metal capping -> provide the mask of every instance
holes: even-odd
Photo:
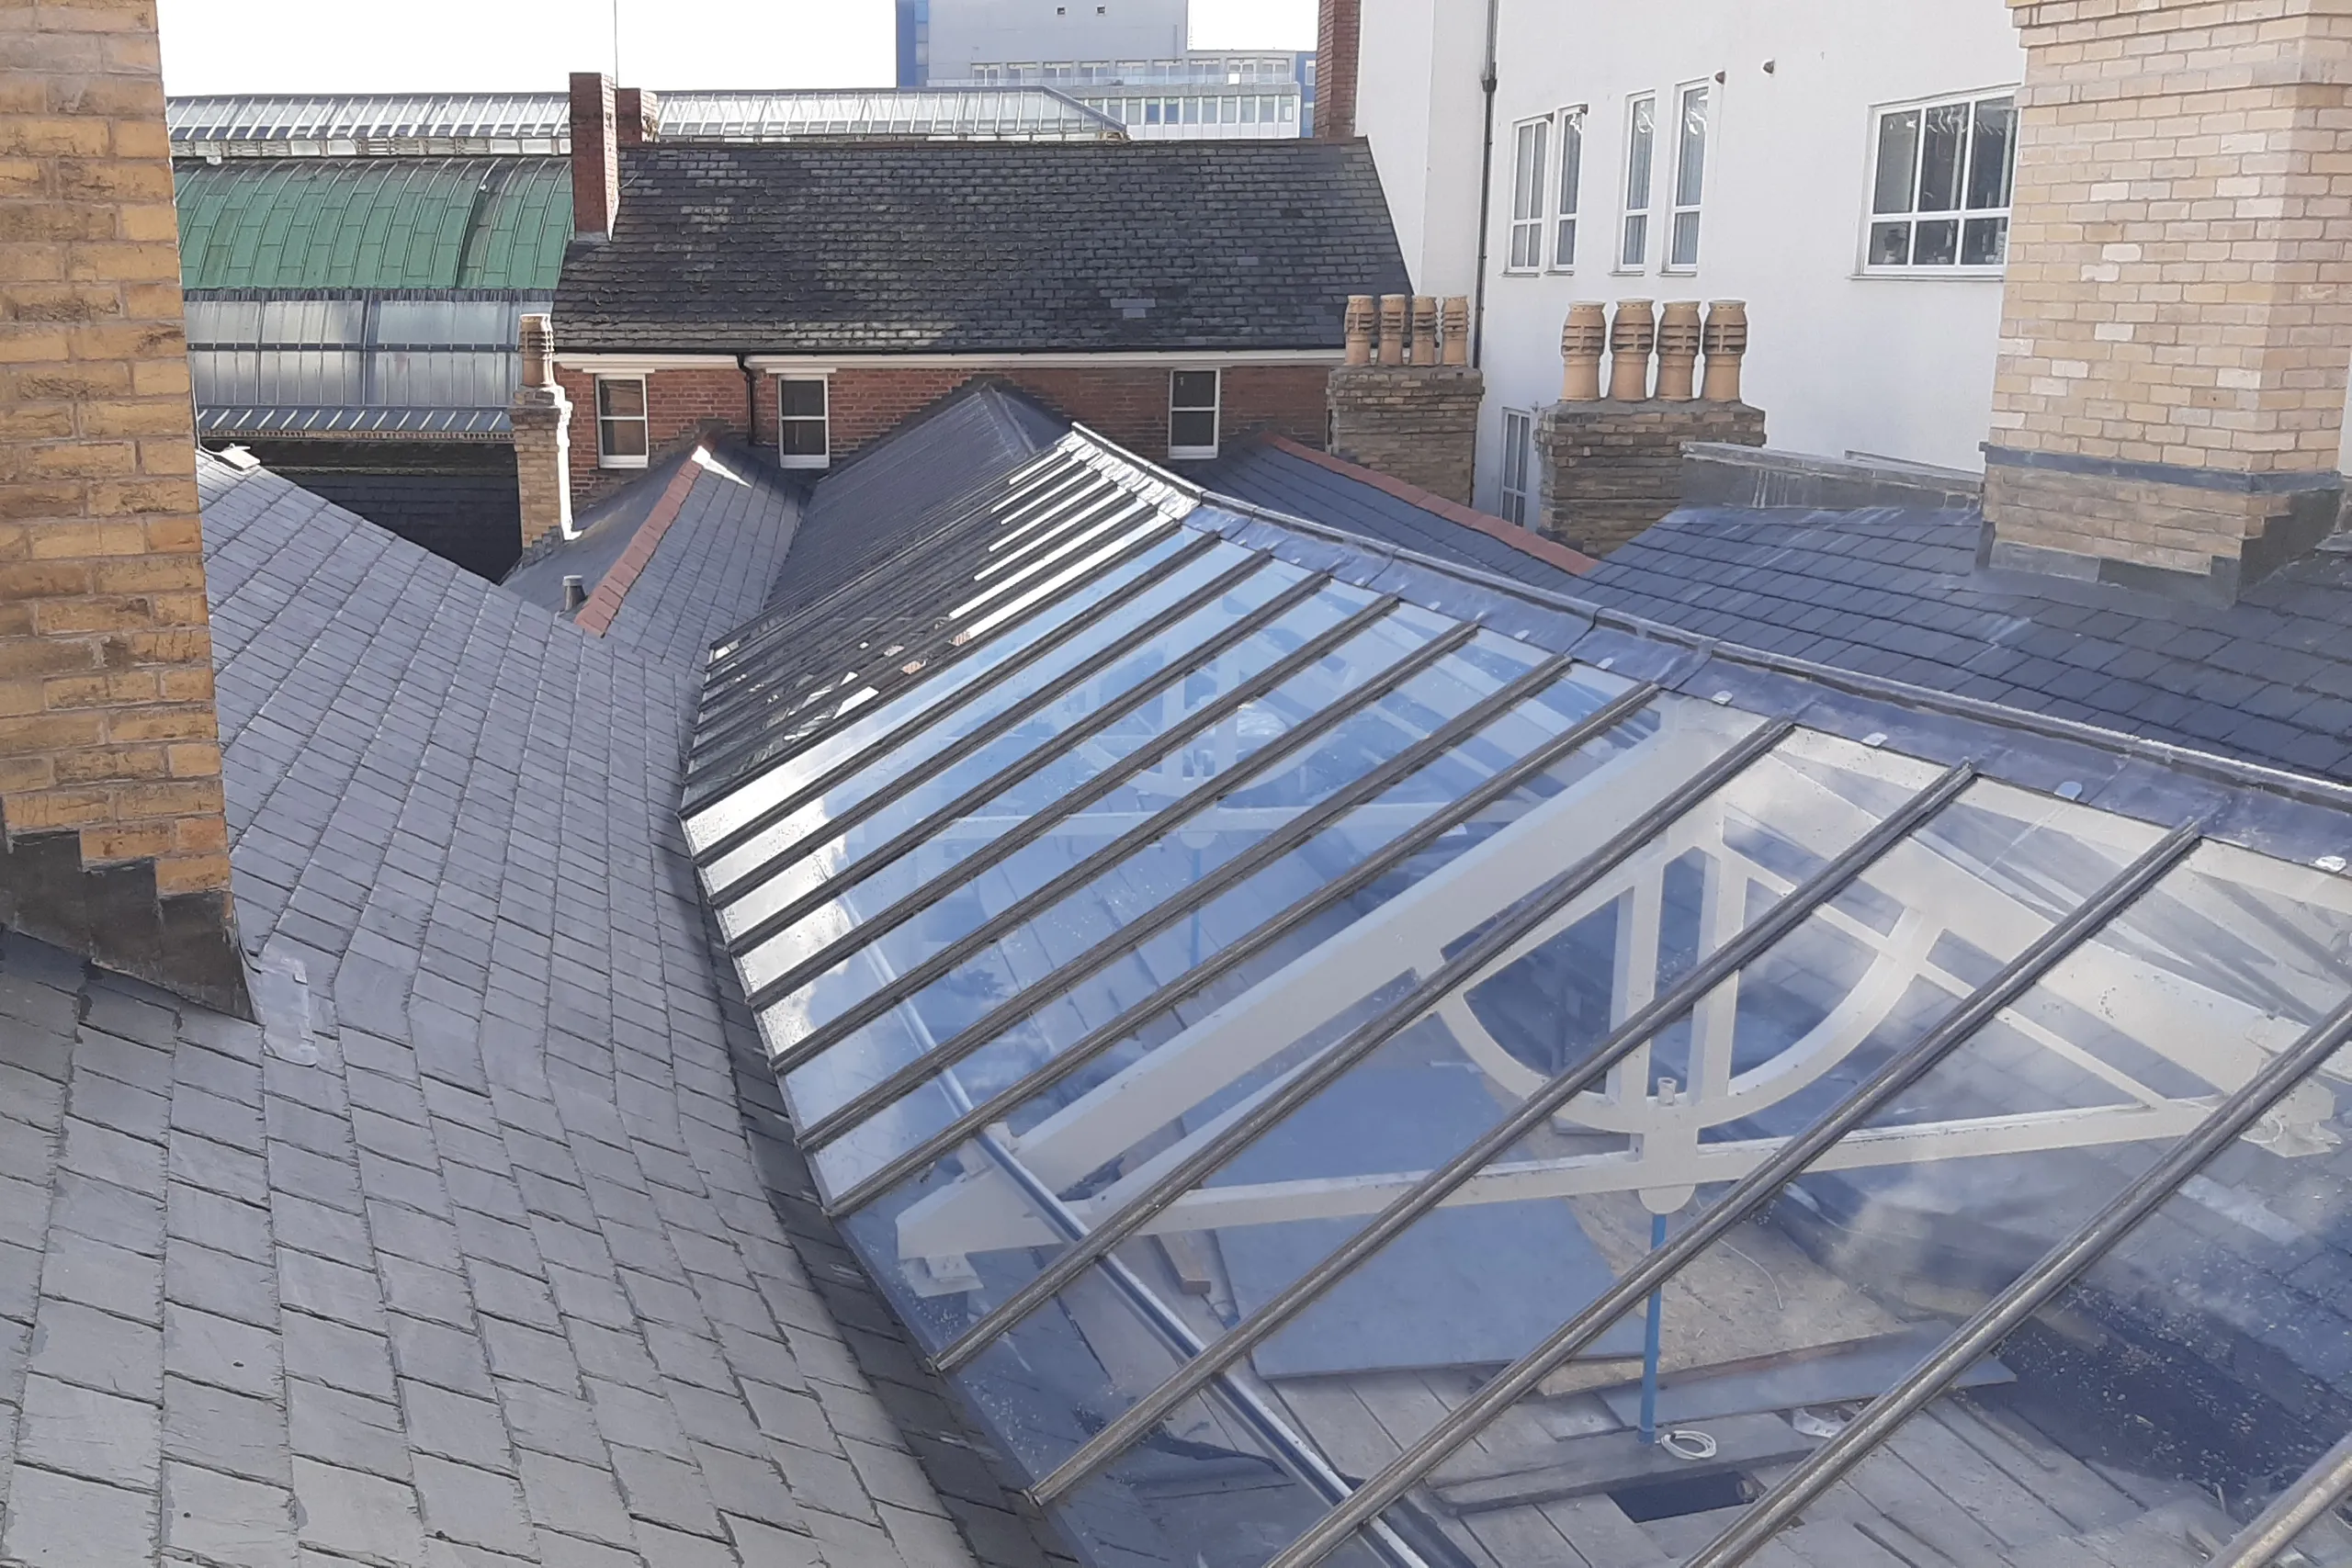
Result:
[[[1553,682],[1574,660],[1559,653],[1543,660],[1430,730],[1426,736],[1287,820],[1209,874],[1193,881],[1180,893],[1124,923],[1104,939],[1056,968],[1048,977],[1062,991],[1315,837],[1335,820],[1447,754]],[[961,1057],[948,1055],[971,1032],[959,1032],[803,1129],[798,1137],[805,1151],[819,1150],[864,1118]],[[1019,1002],[1028,996],[1025,990],[1010,1000]]]
[[[920,667],[895,679],[876,680],[875,700],[861,712],[838,708],[816,716],[806,703],[786,715],[759,715],[758,728],[702,762],[707,788],[690,806],[690,816],[759,772],[766,772],[825,741],[840,725],[854,722],[903,693],[917,690],[936,671],[963,661],[978,649],[1035,623],[1093,586],[1101,574],[1118,570],[1158,548],[1176,532],[1175,525],[1166,525],[1139,532],[1127,540],[1104,548],[1063,573],[1063,581],[1041,592],[1035,603],[1014,614],[1000,609],[996,625],[980,631],[973,626],[942,629],[917,661]],[[980,686],[964,691],[990,689],[1000,676],[993,675]],[[1057,645],[1063,636],[1058,626],[1046,635]],[[796,719],[807,728],[793,729]]]
[[[2168,834],[1998,971],[1924,1037],[1882,1067],[1825,1116],[1792,1139],[1707,1210],[1691,1228],[1636,1263],[1621,1280],[1530,1352],[1491,1380],[1359,1488],[1354,1495],[1277,1556],[1268,1568],[1303,1568],[1319,1561],[1352,1529],[1390,1505],[1581,1348],[1745,1217],[1747,1213],[1980,1029],[2184,859],[2202,839],[2199,824],[2190,824]]]
[[[793,646],[789,660],[772,655],[757,667],[744,666],[725,676],[727,688],[707,701],[697,716],[694,751],[704,758],[749,726],[773,724],[777,703],[816,697],[828,688],[806,683],[805,673],[851,655],[872,641],[881,625],[914,615],[976,575],[998,540],[1027,525],[1011,528],[964,530],[955,540],[958,549],[939,551],[922,570],[888,576],[885,588],[811,647]],[[1024,547],[1043,550],[1029,567],[1047,566],[1087,547],[1088,536],[1125,520],[1143,521],[1150,513],[1116,491],[1103,490],[1070,505],[1070,511],[1052,518],[1050,529]],[[989,599],[1021,581],[1008,577],[1001,582],[967,589],[963,602],[933,613],[927,626],[917,626],[914,636],[929,635],[933,644],[952,636],[960,612],[971,616]],[[781,696],[769,694],[777,684],[801,681]]]
[[[1072,727],[1057,732],[847,864],[836,868],[822,883],[728,942],[730,953],[742,950],[824,905],[915,849],[969,811],[1051,764],[1192,674],[1199,662],[1220,656],[1310,595],[1300,589],[1320,590],[1326,580],[1310,577],[1182,652],[1186,662],[1174,659],[1126,690],[1117,693]],[[1249,581],[1269,563],[1261,557],[1251,557],[1174,603],[1008,709],[991,728],[1002,735]],[[716,903],[722,890],[729,903],[781,874],[804,856],[812,840],[831,840],[855,824],[845,811],[748,874],[710,894]],[[858,822],[876,814],[859,803]],[[889,792],[892,804],[909,792],[901,787]]]
[[[1737,1521],[1690,1559],[1689,1568],[1728,1568],[1744,1562],[1784,1524],[1852,1469],[1958,1376],[2100,1260],[2210,1162],[2352,1039],[2352,995],[2221,1101],[2212,1112],[2101,1210],[1993,1299],[1905,1377],[1873,1400],[1846,1428],[1801,1462]]]
[[[1189,546],[1145,571],[1086,614],[1065,620],[970,685],[956,690],[907,719],[696,854],[697,864],[705,864],[749,842],[753,837],[894,752],[908,740],[942,722],[945,712],[967,707],[1128,605],[1215,547],[1216,541],[1204,539],[1201,545]],[[939,750],[905,767],[872,795],[854,803],[827,820],[829,831],[846,830],[996,739],[1040,709],[1035,694],[995,713]],[[1081,660],[1072,673],[1080,681],[1140,646],[1146,627],[1114,640],[1108,649]],[[1057,677],[1046,689],[1063,694],[1066,677]],[[1005,627],[1029,625],[1038,617],[1026,617]],[[994,643],[993,636],[974,644],[974,649]]]
[[[771,693],[786,678],[775,670],[746,671],[735,691],[714,708],[721,716],[705,716],[694,743],[700,755],[689,757],[688,772],[706,774],[763,745],[760,736],[783,727],[797,714],[806,718],[807,705],[779,716],[776,709],[807,691]],[[1154,529],[1140,534],[1126,546],[1097,562],[1092,573],[1074,574],[1026,610],[977,634],[967,627],[938,649],[910,681],[915,683],[1060,607],[1095,585],[1102,576],[1113,573],[1160,547],[1174,530]],[[779,751],[776,761],[786,760],[829,736],[837,721],[850,721],[850,714],[805,720],[815,727]],[[1177,554],[1185,560],[1205,550],[1190,547]],[[1209,548],[1225,542],[1202,535]],[[1157,581],[1158,569],[1148,569],[1144,576]],[[1049,639],[1059,640],[1058,630],[1047,633]]]
[[[1329,883],[1303,897],[1248,935],[1171,980],[921,1143],[849,1189],[826,1206],[836,1216],[854,1212],[987,1125],[1083,1066],[1158,1014],[1248,962],[1346,897],[1361,890],[1500,798],[1649,705],[1660,689],[1647,682],[1630,689],[1572,728],[1537,748]],[[1091,956],[1086,953],[1017,995],[927,1055],[927,1062],[952,1052],[946,1066],[977,1051],[1010,1023],[1067,992],[1066,972]]]
[[[1280,736],[1227,773],[1207,778],[1149,818],[1110,840],[859,1001],[772,1059],[778,1073],[797,1066],[908,998],[1063,897],[1227,794],[1244,786],[1297,750],[1373,704],[1468,640],[1476,628],[1463,626],[1431,638]],[[1397,601],[1386,597],[1367,605],[1171,728],[1148,752],[1066,796],[1057,806],[1071,814],[1106,795],[1149,760],[1177,749],[1306,670],[1395,611]],[[1039,837],[1052,820],[1024,825],[977,852],[890,912],[912,913]],[[871,941],[863,927],[775,982],[763,986],[750,999],[756,1011]]]
[[[1099,1224],[934,1356],[935,1366],[949,1374],[967,1363],[1010,1325],[1046,1301],[1150,1217],[1219,1168],[1290,1112],[1405,1029],[1454,990],[1472,982],[1487,964],[1639,850],[1679,818],[1768,752],[1796,728],[1787,720],[1764,722],[1589,854],[1501,911],[1462,950],[1393,1005],[1353,1031]]]
[[[1082,474],[1047,474],[1046,483],[999,494],[999,485],[1012,486],[1025,476],[1020,472],[967,488],[939,504],[940,519],[862,564],[847,580],[808,604],[786,611],[765,611],[715,640],[704,668],[705,688],[696,730],[707,729],[711,710],[734,699],[734,687],[775,662],[774,646],[797,637],[807,627],[833,622],[846,607],[871,598],[883,605],[903,602],[916,589],[935,592],[970,558],[947,547],[960,545],[985,555],[988,540],[1019,529],[1057,505],[1079,506],[1117,491],[1091,487]],[[921,563],[910,572],[892,570],[911,558]]]

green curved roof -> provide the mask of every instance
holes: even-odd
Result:
[[[561,158],[506,156],[455,158],[239,159],[215,164],[181,162],[175,171],[184,288],[506,288],[552,293],[572,228],[569,163]]]

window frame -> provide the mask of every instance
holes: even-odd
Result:
[[[1182,366],[1170,368],[1168,384],[1168,455],[1170,460],[1193,460],[1216,458],[1220,453],[1222,432],[1222,367]],[[1175,439],[1178,413],[1199,413],[1204,412],[1210,415],[1212,440],[1204,446],[1195,445],[1179,446]],[[1207,375],[1211,379],[1211,401],[1206,405],[1192,403],[1180,404],[1177,400],[1180,378],[1189,375]]]
[[[1658,269],[1662,274],[1690,274],[1699,267],[1699,237],[1707,162],[1711,152],[1719,103],[1712,91],[1717,84],[1708,77],[1678,85],[1674,90],[1674,159],[1669,174],[1666,205],[1667,225]],[[1697,188],[1687,192],[1683,187],[1690,124],[1689,102],[1695,94],[1703,99],[1698,141],[1698,176],[1692,183]],[[1679,248],[1686,218],[1690,221],[1691,243],[1688,260],[1682,259]]]
[[[1510,204],[1508,209],[1504,272],[1510,275],[1530,275],[1543,271],[1548,206],[1545,188],[1552,118],[1548,115],[1515,121],[1512,130],[1510,166]],[[1528,143],[1532,141],[1532,157],[1528,156]]]
[[[1530,517],[1536,491],[1532,436],[1534,419],[1532,411],[1504,407],[1500,412],[1501,459],[1498,473],[1498,511],[1504,521],[1524,528],[1533,528]],[[1517,483],[1513,484],[1515,468]]]
[[[2012,219],[2018,127],[2015,84],[1871,105],[1866,122],[1867,143],[1857,240],[1856,276],[1894,278],[1998,280],[2006,276],[2007,238]],[[1962,154],[1954,174],[1957,206],[1924,211],[1920,207],[1921,185],[1926,178],[1925,131],[1929,113],[1956,107],[1968,110],[1961,132]],[[1995,102],[2006,102],[2008,115],[2000,206],[1972,206],[1979,107]],[[1907,113],[1920,117],[1912,145],[1908,206],[1901,210],[1880,211],[1878,200],[1885,120]],[[1907,223],[1906,252],[1916,252],[1920,223],[1948,219],[1956,225],[1952,263],[1883,262],[1873,259],[1875,231],[1883,224]],[[2001,261],[1972,264],[1963,260],[1970,224],[1988,220],[2000,223]]]
[[[1585,130],[1589,118],[1589,105],[1563,107],[1554,117],[1556,122],[1552,139],[1556,173],[1554,181],[1554,209],[1549,221],[1551,256],[1548,269],[1562,274],[1575,269],[1581,207],[1582,172]]]
[[[1623,178],[1620,182],[1621,220],[1615,241],[1613,271],[1630,274],[1645,273],[1649,267],[1649,221],[1656,206],[1657,102],[1658,95],[1652,90],[1627,96],[1624,120]],[[1634,174],[1638,134],[1640,139],[1641,205],[1634,205]],[[1646,128],[1641,125],[1641,114],[1645,107],[1650,118]],[[1633,243],[1638,222],[1641,240],[1638,249]]]
[[[650,376],[642,372],[595,375],[592,387],[593,414],[595,422],[597,462],[600,468],[619,469],[642,469],[649,466],[651,448],[650,435]],[[638,389],[639,411],[634,414],[613,415],[606,413],[605,388],[623,383],[634,383]],[[641,449],[634,454],[611,452],[607,445],[607,426],[634,423],[641,432]]]
[[[780,371],[773,374],[777,421],[777,456],[780,468],[795,470],[820,470],[831,468],[830,421],[830,378],[828,375],[809,373],[787,373]],[[817,416],[786,413],[784,390],[787,382],[815,382],[820,389],[823,410]],[[813,454],[786,452],[785,437],[787,424],[817,424],[823,435],[823,451]]]

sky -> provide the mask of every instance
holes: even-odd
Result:
[[[569,71],[613,68],[616,2],[621,79],[629,84],[673,89],[888,85],[895,71],[891,0],[374,0],[355,6],[329,0],[160,0],[164,85],[170,93],[560,90]],[[1316,0],[1192,0],[1192,35],[1194,47],[1312,49],[1315,41]]]

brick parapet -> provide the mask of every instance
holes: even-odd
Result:
[[[1671,512],[1680,502],[1683,446],[1700,441],[1761,447],[1766,438],[1764,412],[1741,401],[1600,400],[1555,403],[1538,412],[1533,434],[1541,487],[1540,526],[1548,537],[1589,556],[1603,557]]]
[[[110,964],[233,1007],[244,1001],[234,953],[228,852],[171,170],[153,6],[0,6],[0,58],[8,67],[0,100],[0,918]],[[199,929],[208,951],[192,956],[185,940]],[[173,966],[198,961],[206,977]]]

